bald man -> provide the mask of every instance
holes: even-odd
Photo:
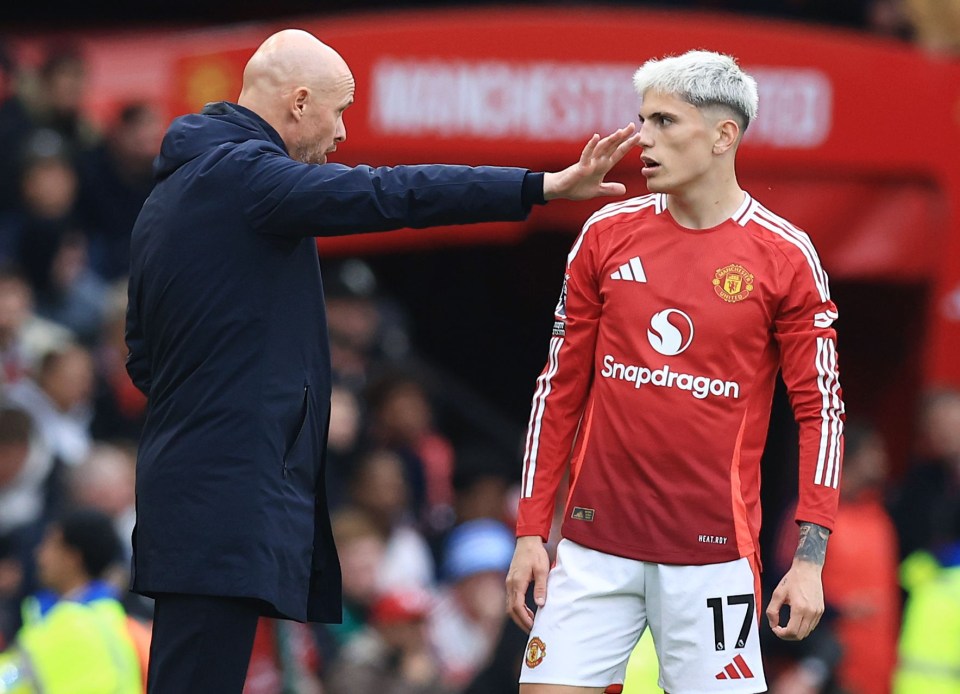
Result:
[[[324,455],[330,406],[331,370],[321,276],[314,236],[526,218],[532,206],[554,198],[580,199],[625,193],[623,185],[604,182],[604,175],[637,143],[632,125],[602,139],[594,135],[575,164],[560,172],[543,174],[510,168],[429,165],[388,168],[348,167],[326,161],[346,138],[344,113],[354,100],[354,78],[338,53],[303,31],[287,30],[269,37],[248,62],[238,103],[215,103],[172,122],[155,165],[156,184],[133,229],[127,327],[128,372],[149,400],[137,465],[137,523],[134,535],[133,590],[157,598],[148,690],[154,694],[241,692],[258,616],[336,622],[342,617],[340,572],[327,512],[324,483]]]

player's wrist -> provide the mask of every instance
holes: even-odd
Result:
[[[823,568],[823,564],[809,558],[799,557],[794,557],[792,565],[792,570],[806,574],[816,575],[817,577],[821,576]]]
[[[522,535],[517,537],[517,544],[544,544],[544,540],[540,535],[536,534],[530,535]]]

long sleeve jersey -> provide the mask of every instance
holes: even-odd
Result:
[[[800,432],[799,501],[796,518],[832,528],[838,501],[844,412],[838,375],[834,322],[838,316],[821,263],[807,235],[748,196],[732,217],[715,227],[696,231],[680,226],[673,218],[661,193],[607,205],[589,218],[569,254],[546,365],[537,381],[526,440],[516,535],[548,537],[558,488],[569,466],[569,488],[561,534],[574,542],[611,554],[651,562],[695,565],[722,562],[758,553],[760,520],[760,466],[777,372],[781,371]]]

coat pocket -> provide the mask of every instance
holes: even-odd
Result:
[[[309,411],[309,384],[304,384],[303,395],[298,425],[294,436],[284,453],[282,465],[282,474],[285,478],[288,473],[288,460],[302,437],[307,426]]]

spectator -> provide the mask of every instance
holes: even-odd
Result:
[[[343,572],[343,621],[339,624],[322,625],[322,629],[327,629],[333,633],[336,640],[335,648],[344,645],[365,626],[370,613],[370,608],[380,591],[380,573],[386,550],[386,544],[375,522],[363,511],[347,508],[335,512],[332,517],[333,533],[340,559],[340,565]]]
[[[930,50],[954,55],[960,53],[960,0],[902,0],[905,13],[916,30],[916,39],[921,45]]]
[[[47,446],[67,465],[78,465],[88,454],[92,443],[89,427],[92,416],[92,402],[94,379],[92,358],[87,350],[77,344],[69,344],[46,353],[41,362],[35,382],[30,379],[23,379],[8,389],[7,394],[10,401],[22,407],[31,414]]]
[[[392,371],[372,383],[368,391],[368,398],[371,410],[371,435],[378,445],[396,453],[403,462],[412,495],[411,502],[416,517],[432,534],[448,529],[452,518],[453,487],[452,482],[454,456],[452,444],[434,427],[433,408],[425,388],[415,376]]]
[[[81,49],[75,45],[50,45],[46,57],[39,70],[39,81],[28,106],[35,127],[51,129],[61,137],[72,157],[95,146],[100,136],[84,115],[83,100],[87,90],[86,65]]]
[[[74,216],[74,209],[77,192],[77,174],[60,147],[44,140],[57,137],[49,131],[38,131],[23,166],[21,177],[22,203],[18,211],[7,216],[3,224],[2,236],[9,247],[6,252],[13,252],[35,292],[37,313],[44,317],[62,324],[86,340],[91,339],[98,328],[102,313],[105,291],[103,283],[90,271],[87,263],[86,242]]]
[[[0,42],[0,150],[5,154],[0,160],[0,214],[13,209],[19,201],[18,176],[19,158],[18,154],[32,127],[32,123],[24,102],[19,93],[19,72],[17,64],[7,46]]]
[[[121,541],[122,557],[125,563],[130,560],[132,554],[131,539],[135,517],[135,456],[132,450],[104,443],[95,443],[82,461],[68,470],[68,489],[71,502],[76,506],[96,509],[110,518]]]
[[[356,457],[358,453],[359,437],[362,426],[362,415],[360,403],[354,392],[341,385],[333,385],[331,391],[331,400],[330,421],[328,429],[326,464],[326,487],[328,503],[331,509],[336,509],[346,503],[346,486],[356,464]]]
[[[3,233],[13,255],[6,260],[19,262],[33,287],[45,291],[52,258],[63,236],[75,229],[73,215],[78,183],[76,171],[66,155],[57,135],[49,130],[40,130],[33,133],[26,146],[26,151],[19,168],[19,203],[16,213],[5,220]]]
[[[470,683],[463,689],[462,694],[517,694],[517,683],[525,653],[528,635],[509,619],[504,624],[501,634],[486,665],[477,672]]]
[[[0,650],[20,626],[20,603],[27,594],[37,589],[33,554],[47,522],[58,510],[62,500],[60,467],[36,432],[30,416],[23,410],[6,405],[0,408]]]
[[[163,130],[161,118],[155,109],[146,103],[136,102],[123,106],[103,142],[91,151],[81,156],[78,165],[80,176],[80,193],[78,203],[78,214],[91,239],[91,266],[100,277],[112,281],[125,277],[129,270],[129,252],[131,231],[142,206],[153,186],[152,163],[158,153]]]
[[[322,687],[316,675],[317,665],[317,651],[309,627],[302,623],[261,617],[258,622],[243,694],[322,694]]]
[[[457,453],[452,482],[454,491],[454,507],[456,519],[458,523],[485,518],[499,520],[508,525],[514,518],[508,513],[508,497],[510,489],[511,476],[507,471],[507,462],[497,450],[484,446],[473,445],[460,448]]]
[[[96,509],[110,517],[121,544],[122,561],[106,578],[122,591],[120,600],[128,614],[144,622],[152,621],[153,614],[153,600],[126,590],[129,582],[128,568],[132,557],[132,536],[135,520],[135,448],[98,442],[93,445],[89,453],[80,464],[67,469],[67,496],[73,506]]]
[[[960,504],[960,390],[942,389],[927,393],[921,406],[920,420],[921,440],[920,456],[908,468],[892,499],[891,512],[898,534],[901,559],[920,549],[929,550],[944,541],[944,533],[949,526],[947,519]]]
[[[445,545],[442,566],[443,589],[431,612],[429,623],[430,640],[440,659],[444,683],[454,688],[464,688],[491,660],[506,620],[504,605],[506,601],[505,577],[513,554],[514,536],[503,523],[490,519],[478,519],[458,525],[450,534]]]
[[[960,689],[960,506],[954,506],[950,518],[945,527],[943,540],[934,548],[934,556],[928,559],[928,570],[923,572],[904,571],[904,585],[910,593],[905,608],[899,644],[899,657],[893,690],[894,694],[956,694]]]
[[[403,462],[396,454],[386,450],[375,450],[362,457],[351,480],[349,496],[356,507],[367,513],[378,529],[386,545],[384,559],[379,572],[380,586],[385,589],[411,586],[425,588],[433,586],[435,579],[435,565],[427,542],[412,522],[409,487],[404,472]]]
[[[899,622],[900,598],[897,575],[898,556],[896,534],[892,521],[882,503],[882,494],[888,467],[887,455],[883,440],[871,425],[848,419],[845,428],[845,454],[836,532],[832,540],[830,557],[823,570],[824,589],[835,615],[831,625],[843,650],[843,657],[838,666],[837,683],[842,690],[864,694],[890,694]],[[781,529],[778,556],[780,566],[789,564],[798,536],[796,524],[791,521]]]
[[[872,0],[867,9],[866,24],[868,29],[877,34],[891,37],[906,41],[912,41],[915,37],[915,28],[908,17],[904,0]]]
[[[333,660],[333,654],[346,644],[366,626],[372,604],[381,592],[379,573],[385,556],[386,544],[378,527],[364,511],[346,508],[336,511],[332,517],[332,526],[343,574],[343,615],[341,624],[319,625],[322,634],[332,634],[334,642],[328,645],[326,637],[320,639],[327,648],[328,660]]]
[[[13,647],[0,662],[0,680],[15,692],[20,685],[53,694],[140,694],[143,686],[143,670],[138,652],[130,633],[127,618],[113,588],[99,579],[119,556],[119,544],[109,518],[94,511],[77,509],[49,527],[37,552],[37,562],[45,591],[26,601],[24,607],[25,623],[18,633]]]
[[[146,397],[132,382],[125,365],[127,353],[124,334],[127,299],[125,282],[119,282],[112,287],[107,297],[104,320],[101,326],[95,354],[96,368],[96,391],[94,399],[94,416],[91,426],[91,432],[94,437],[102,440],[135,442],[139,440],[144,421],[147,401]]]
[[[370,267],[356,258],[324,265],[324,292],[327,305],[327,319],[330,338],[332,368],[339,382],[357,392],[365,387],[371,371],[379,355],[378,344],[382,326],[382,317],[376,298],[377,281]]]
[[[430,595],[422,590],[410,588],[386,592],[373,606],[370,624],[361,635],[346,647],[326,678],[328,694],[352,694],[356,692],[375,692],[379,694],[453,694],[456,690],[442,684],[439,664],[427,640],[426,619],[429,611]]]
[[[61,347],[72,339],[72,333],[61,326],[33,314],[33,291],[23,275],[9,267],[0,267],[0,366],[0,381],[13,384],[34,373],[43,354]]]

